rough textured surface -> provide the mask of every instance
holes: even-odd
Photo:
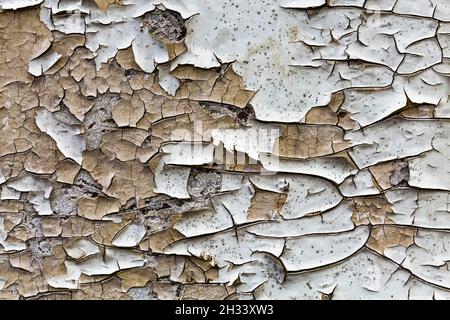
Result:
[[[449,150],[450,129],[450,6],[447,0],[414,1],[278,0],[100,0],[82,1],[50,0],[0,0],[0,295],[2,299],[450,299],[450,216]]]

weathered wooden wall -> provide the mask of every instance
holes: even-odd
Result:
[[[0,0],[0,299],[56,299],[363,299],[450,298],[450,150],[450,3],[446,0],[120,0]]]

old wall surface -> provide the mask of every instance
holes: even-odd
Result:
[[[42,0],[0,0],[0,299],[420,299],[450,298],[450,99],[450,2],[444,0]]]

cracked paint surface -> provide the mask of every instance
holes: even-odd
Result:
[[[450,274],[449,270],[450,224],[449,142],[450,136],[450,5],[447,0],[387,0],[381,1],[315,0],[0,0],[0,299],[450,299]]]

